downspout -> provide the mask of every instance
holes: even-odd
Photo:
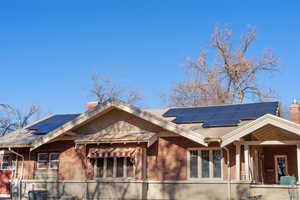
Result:
[[[22,180],[23,176],[24,161],[24,156],[12,150],[10,146],[8,149],[8,151],[9,151],[14,154],[22,158],[21,172],[20,181]],[[21,192],[19,187],[18,197],[19,195],[19,200],[21,200]],[[20,188],[20,183],[19,186]]]
[[[228,200],[231,200],[231,176],[230,161],[230,150],[226,147],[223,148],[226,150],[227,154],[227,172],[228,176],[227,185],[228,186],[227,189],[227,194]]]

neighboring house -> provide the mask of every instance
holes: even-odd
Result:
[[[0,194],[11,193],[15,198],[28,199],[28,191],[43,190],[48,191],[48,199],[55,199],[72,196],[82,199],[241,199],[247,199],[251,196],[262,195],[263,199],[288,199],[298,191],[297,186],[285,185],[279,185],[281,177],[295,176],[297,181],[300,173],[300,139],[299,106],[295,101],[291,107],[291,118],[294,122],[282,118],[278,102],[268,102],[260,103],[184,108],[150,109],[142,110],[130,105],[117,101],[111,100],[101,104],[89,104],[86,112],[82,114],[60,115],[52,115],[2,137],[0,141],[0,157],[2,162]],[[10,179],[15,187],[10,191],[8,184]]]

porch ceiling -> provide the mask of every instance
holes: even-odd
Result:
[[[277,141],[296,140],[300,140],[300,136],[296,134],[290,132],[281,128],[280,128],[269,124],[265,126],[258,129],[249,135],[245,136],[244,138],[245,140],[264,141]]]

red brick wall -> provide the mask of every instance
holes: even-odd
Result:
[[[187,180],[187,148],[194,147],[204,147],[200,145],[185,138],[181,137],[160,137],[157,142],[152,145],[147,151],[147,160],[148,166],[147,171],[148,179],[153,180]]]
[[[0,170],[0,194],[9,194],[10,192],[10,180],[13,174],[13,170]]]
[[[274,156],[277,155],[287,155],[288,165],[288,171],[289,175],[293,175],[298,176],[297,171],[297,159],[296,146],[265,146],[263,147],[264,157],[264,182],[268,184],[274,184],[275,182],[275,167]],[[268,172],[266,169],[273,169],[273,171]]]
[[[25,148],[15,149],[14,150],[24,156],[23,171],[23,179],[34,179],[34,171],[37,170],[36,162],[38,153],[45,153],[56,152],[60,153],[59,162],[59,169],[58,171],[59,179],[66,180],[82,180],[88,178],[89,173],[86,167],[87,164],[84,161],[85,149],[81,147],[75,150],[74,142],[70,141],[58,141],[52,143],[46,144],[38,148],[31,152],[30,153],[29,148]],[[22,165],[21,159],[22,158],[18,157],[18,166],[17,175],[20,179],[21,175]]]

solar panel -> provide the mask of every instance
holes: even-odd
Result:
[[[177,117],[171,122],[178,123],[204,123],[207,127],[211,125],[214,126],[214,124],[221,125],[222,121],[224,126],[232,124],[235,125],[234,122],[239,124],[239,120],[243,120],[254,119],[258,118],[268,113],[276,115],[278,110],[279,102],[261,102],[263,103],[239,104],[234,105],[214,106],[200,107],[180,108],[176,108],[170,109],[162,115],[165,117]]]
[[[61,115],[54,115],[48,118],[33,125],[27,128],[28,130],[32,130],[33,132],[33,134],[39,135],[43,135],[48,133],[62,125],[76,118],[80,114],[63,114]]]
[[[227,119],[229,120],[223,120],[211,121],[203,123],[202,127],[206,128],[211,127],[226,126],[234,126],[238,125],[239,121],[240,120]]]

